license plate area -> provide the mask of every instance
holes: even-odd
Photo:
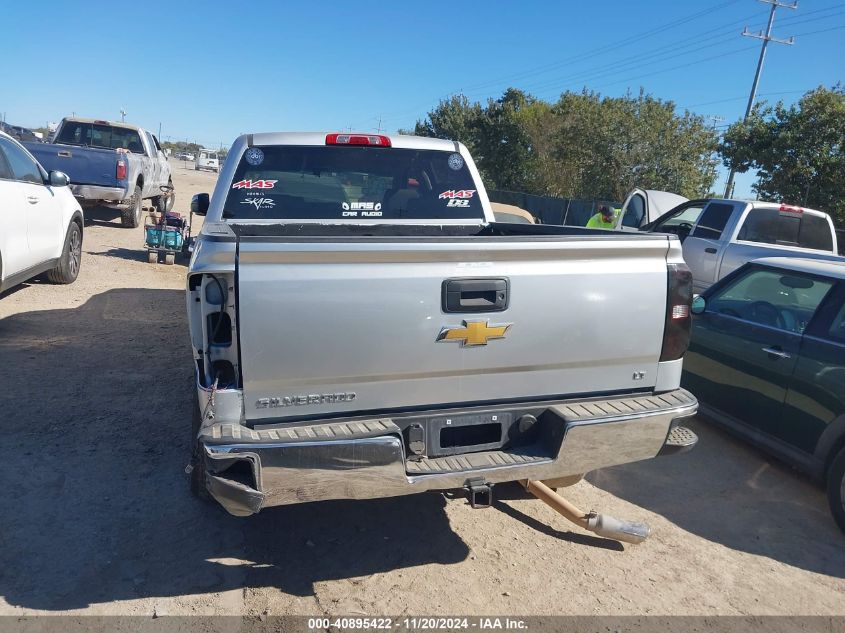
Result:
[[[508,432],[513,422],[513,415],[507,411],[497,413],[431,417],[428,423],[427,443],[427,455],[438,456],[460,454],[471,452],[501,449],[508,439]]]

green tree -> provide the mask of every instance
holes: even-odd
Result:
[[[845,87],[839,84],[831,88],[820,87],[803,95],[797,104],[787,107],[780,101],[774,107],[759,103],[747,119],[730,126],[726,132],[720,148],[725,165],[742,173],[752,169],[758,170],[759,179],[753,188],[764,199],[781,200],[823,210],[834,215],[840,225],[845,224]]]
[[[426,119],[417,122],[412,133],[421,136],[447,139],[463,143],[474,154],[478,147],[478,137],[482,112],[481,106],[477,103],[471,105],[465,96],[460,94],[441,100],[436,108],[427,114]]]
[[[537,99],[515,88],[510,88],[498,99],[490,99],[484,107],[477,103],[472,104],[462,95],[443,100],[424,120],[417,122],[414,133],[462,141],[470,149],[489,188],[498,188],[565,197],[619,200],[634,186],[669,190],[691,197],[705,194],[715,181],[717,135],[700,117],[688,112],[678,116],[673,105],[642,93],[636,97],[603,98],[592,92],[565,92],[555,104]]]

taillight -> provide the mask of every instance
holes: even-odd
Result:
[[[668,265],[668,281],[666,311],[662,351],[660,358],[660,362],[680,359],[686,351],[689,344],[691,325],[692,277],[690,269],[683,263]]]
[[[368,146],[391,147],[390,139],[386,136],[382,135],[352,134],[328,134],[326,137],[326,145],[359,145]]]
[[[126,180],[126,162],[122,159],[118,159],[116,167],[116,180]]]

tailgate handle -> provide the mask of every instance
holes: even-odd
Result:
[[[68,158],[72,157],[71,151],[63,150],[57,153],[58,158],[59,157],[68,157]]]
[[[509,293],[509,283],[507,279],[501,278],[466,278],[464,279],[449,279],[444,281],[442,285],[442,310],[447,313],[471,313],[504,311],[508,307]]]

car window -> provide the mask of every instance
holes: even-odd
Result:
[[[133,153],[143,154],[144,151],[140,135],[137,130],[112,126],[106,123],[92,123],[76,121],[66,121],[62,125],[55,142],[61,144],[67,144],[109,149],[125,149]]]
[[[695,229],[691,235],[692,237],[716,240],[720,238],[725,227],[733,212],[733,208],[731,205],[722,203],[710,203],[704,210]]]
[[[833,240],[829,222],[826,217],[809,214],[804,214],[801,220],[798,236],[798,241],[799,247],[829,251],[833,251]]]
[[[633,227],[635,228],[640,226],[645,215],[645,205],[643,197],[639,194],[634,194],[630,200],[622,220],[622,226]]]
[[[738,277],[710,297],[707,303],[707,310],[798,333],[803,332],[818,307],[833,285],[831,282],[788,271],[769,269],[753,268],[745,274]]]
[[[0,145],[0,179],[12,180],[13,176],[2,147]]]
[[[9,163],[13,177],[19,181],[43,185],[44,182],[37,164],[26,152],[14,143],[4,138],[0,138],[0,145]]]
[[[251,148],[242,155],[229,188],[223,211],[223,218],[244,219],[307,219],[312,220],[353,218],[374,219],[483,219],[484,213],[473,177],[460,154],[448,151],[379,147],[326,145],[322,146],[263,146]]]
[[[837,316],[834,319],[827,333],[829,337],[837,341],[845,343],[845,302],[839,309]]]
[[[736,239],[760,243],[804,247],[832,251],[833,246],[830,228],[825,217],[803,213],[801,209],[783,206],[779,208],[752,209],[747,216]]]
[[[684,224],[693,225],[697,220],[704,206],[702,205],[687,207],[662,220],[656,225],[655,230],[659,231],[668,227],[677,227]]]

